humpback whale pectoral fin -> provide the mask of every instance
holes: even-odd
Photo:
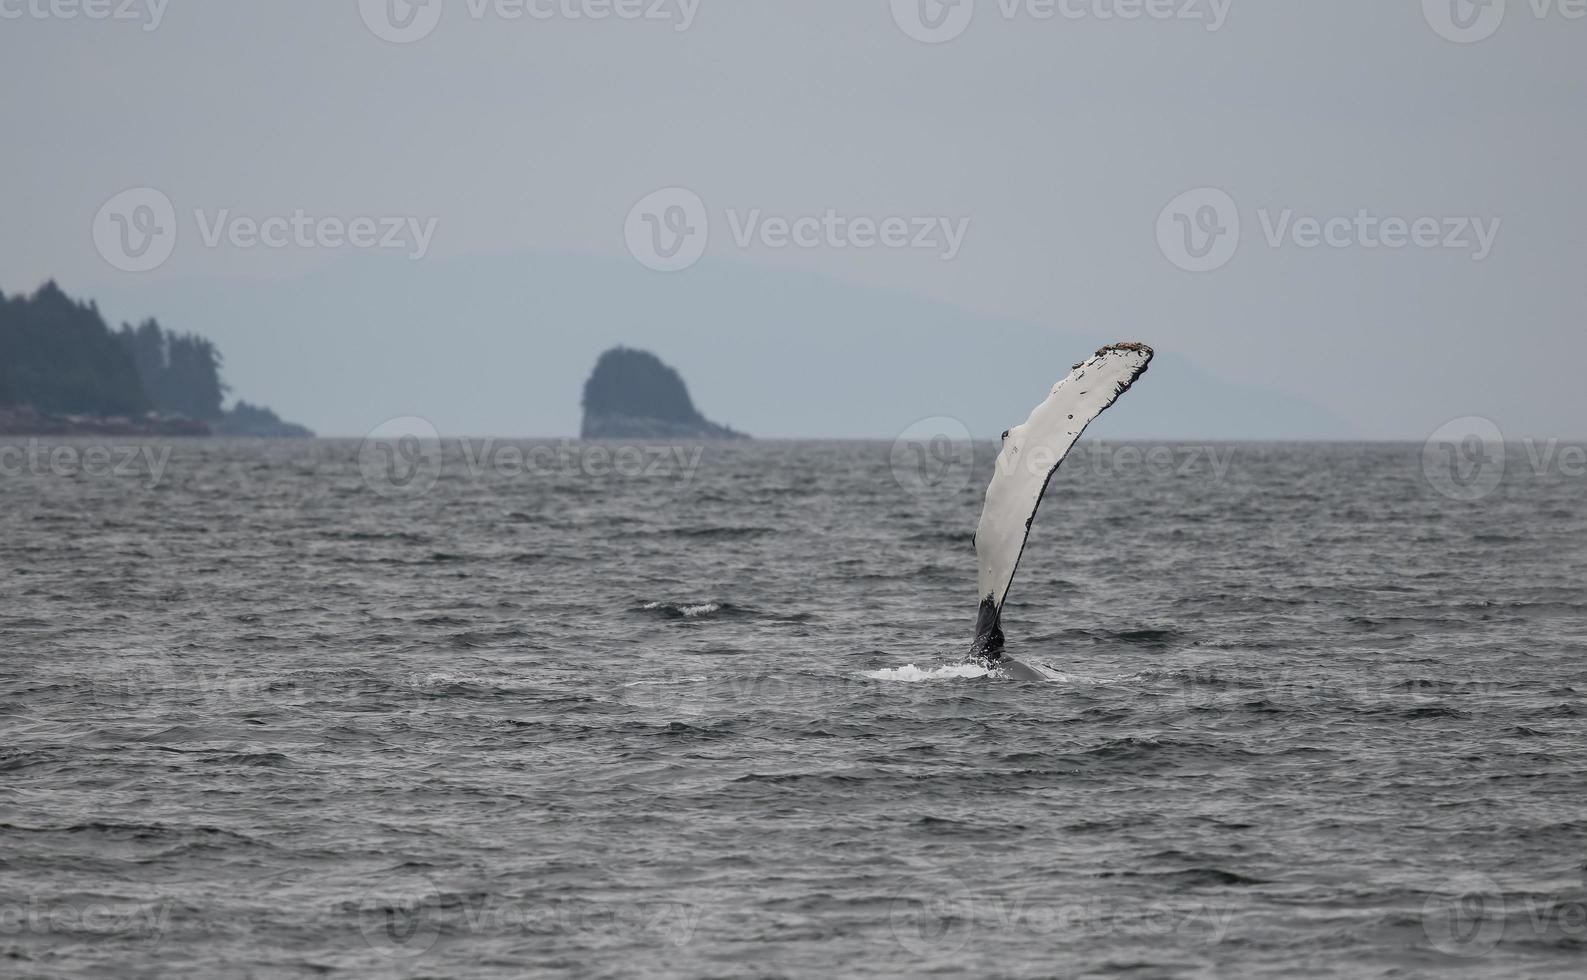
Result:
[[[994,662],[1002,659],[1002,650],[1004,646],[1004,636],[1000,624],[1000,611],[990,595],[982,598],[977,614],[976,633],[970,653],[972,657],[983,661]]]
[[[1093,357],[1076,365],[1069,375],[1055,384],[1025,422],[1003,433],[1000,450],[974,540],[978,566],[979,607],[972,656],[989,663],[1004,662],[1000,615],[1043,496],[1062,462],[1088,425],[1133,385],[1154,357],[1150,346],[1124,342],[1100,349]]]

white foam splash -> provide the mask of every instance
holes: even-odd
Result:
[[[913,683],[930,681],[977,678],[988,675],[990,671],[986,668],[975,664],[955,664],[923,669],[912,663],[901,667],[880,669],[863,673],[870,679],[885,681],[900,681]]]
[[[706,615],[720,610],[720,604],[710,602],[692,605],[672,605],[684,618],[694,618],[702,615]],[[642,608],[648,611],[662,608],[672,604],[656,601],[644,603]]]
[[[502,687],[510,683],[504,678],[493,678],[479,675],[443,672],[434,672],[427,674],[412,673],[405,678],[407,686],[419,688],[432,688],[459,685],[486,687]]]

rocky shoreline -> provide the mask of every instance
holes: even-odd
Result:
[[[137,437],[155,436],[174,437],[201,437],[213,435],[209,425],[181,416],[164,416],[152,413],[143,417],[75,415],[54,415],[25,406],[18,408],[0,408],[0,436],[114,436]]]
[[[46,413],[29,406],[0,407],[0,436],[46,436],[69,437],[81,436],[194,438],[217,437],[313,438],[313,433],[306,428],[283,422],[268,411],[241,406],[211,424],[176,414],[149,413],[142,416],[106,416]]]
[[[588,440],[619,439],[642,440],[740,440],[750,438],[732,429],[702,420],[698,422],[677,422],[647,417],[640,417],[617,414],[587,413],[581,429],[581,438]]]

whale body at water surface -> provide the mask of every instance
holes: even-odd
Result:
[[[1058,467],[1090,422],[1113,404],[1146,370],[1153,357],[1153,349],[1138,343],[1119,343],[1100,350],[1057,383],[1024,423],[1005,432],[975,537],[978,566],[979,604],[971,656],[1012,679],[1035,681],[1056,680],[1057,672],[1045,665],[1024,663],[1005,655],[1001,612],[1041,501]]]

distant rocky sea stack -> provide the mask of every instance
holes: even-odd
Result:
[[[695,407],[681,376],[652,353],[618,346],[602,354],[584,388],[581,439],[691,439],[696,440],[745,439],[749,436],[705,419]]]

